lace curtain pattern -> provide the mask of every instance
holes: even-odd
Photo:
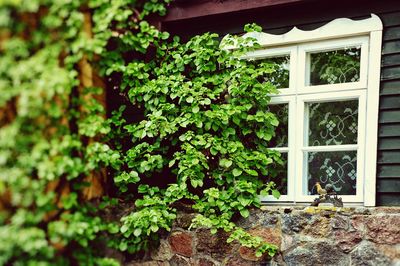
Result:
[[[361,50],[360,46],[355,48],[348,48],[340,50],[328,51],[324,52],[312,53],[310,55],[310,85],[336,84],[339,83],[355,82],[359,81],[360,77],[360,66]]]
[[[347,100],[349,101],[314,103],[308,104],[309,112],[309,146],[321,146],[351,144],[357,144],[358,104],[358,100]],[[357,160],[357,151],[342,151],[338,152],[308,152],[308,186],[309,194],[315,194],[314,183],[319,182],[323,185],[332,184],[337,193],[343,195],[352,195],[356,194]]]

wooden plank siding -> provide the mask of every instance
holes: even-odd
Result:
[[[380,93],[380,106],[378,132],[377,184],[377,205],[400,206],[400,6],[397,0],[384,0],[380,1],[366,0],[355,0],[351,1],[337,0],[335,1],[310,1],[296,2],[290,5],[266,7],[256,9],[204,17],[194,17],[180,21],[170,21],[162,23],[162,27],[174,34],[181,35],[184,39],[194,35],[209,31],[216,32],[223,36],[228,33],[241,33],[244,24],[254,22],[262,26],[265,32],[276,34],[283,34],[295,26],[304,30],[313,30],[336,18],[345,17],[356,19],[366,18],[372,13],[378,14],[384,24],[382,48],[381,80]],[[190,18],[190,13],[185,15]]]
[[[173,2],[174,8],[169,9],[170,10],[164,19],[164,21],[177,21],[197,17],[216,15],[227,13],[260,8],[264,7],[279,6],[292,3],[306,1],[304,0],[254,0],[250,1],[236,0],[225,1],[205,0],[197,0],[197,2],[192,1],[188,0],[180,0]]]
[[[384,25],[382,49],[382,62],[380,99],[379,136],[378,142],[377,201],[377,205],[400,205],[400,10],[394,10],[396,11],[380,14]]]

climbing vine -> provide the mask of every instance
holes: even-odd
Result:
[[[166,14],[169,1],[95,0],[2,0],[0,4],[0,259],[0,265],[120,265],[116,259],[106,257],[101,250],[112,249],[135,254],[156,246],[160,235],[170,229],[180,207],[190,208],[197,213],[191,227],[207,227],[214,233],[221,229],[230,233],[229,241],[237,241],[246,246],[256,249],[259,256],[266,252],[273,256],[277,248],[248,233],[233,222],[240,217],[248,217],[250,208],[260,206],[259,194],[280,195],[270,180],[274,172],[269,170],[282,163],[279,153],[267,148],[278,124],[275,115],[268,111],[269,95],[277,92],[269,80],[276,70],[273,63],[241,60],[242,55],[257,47],[255,40],[232,36],[224,38],[222,44],[218,35],[210,33],[194,37],[186,42],[159,30],[148,22],[149,17]],[[246,31],[261,30],[256,25],[248,25]],[[226,49],[233,44],[237,49]]]

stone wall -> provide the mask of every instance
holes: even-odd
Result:
[[[258,265],[400,265],[400,208],[361,208],[330,210],[309,207],[305,208],[297,207],[292,208],[278,207],[269,207],[262,210],[254,210],[249,218],[240,220],[239,224],[249,231],[280,247],[279,253],[272,259],[266,256],[259,258],[255,256],[253,250],[240,246],[236,243],[226,244],[227,234],[222,232],[213,235],[206,229],[187,230],[194,214],[186,213],[180,213],[171,233],[162,240],[158,249],[148,254],[141,259],[128,262],[124,265],[134,266],[138,265],[147,266],[176,266],[197,265],[202,266],[225,265],[237,266]]]

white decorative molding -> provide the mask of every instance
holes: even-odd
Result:
[[[371,13],[371,17],[363,20],[354,20],[347,18],[338,18],[314,30],[309,31],[301,30],[296,27],[284,34],[280,35],[271,34],[263,32],[252,32],[244,34],[243,37],[248,37],[255,38],[262,47],[283,45],[308,42],[328,39],[361,35],[365,34],[369,34],[374,31],[382,31],[383,25],[379,17]],[[223,47],[226,49],[235,49],[234,45]]]

